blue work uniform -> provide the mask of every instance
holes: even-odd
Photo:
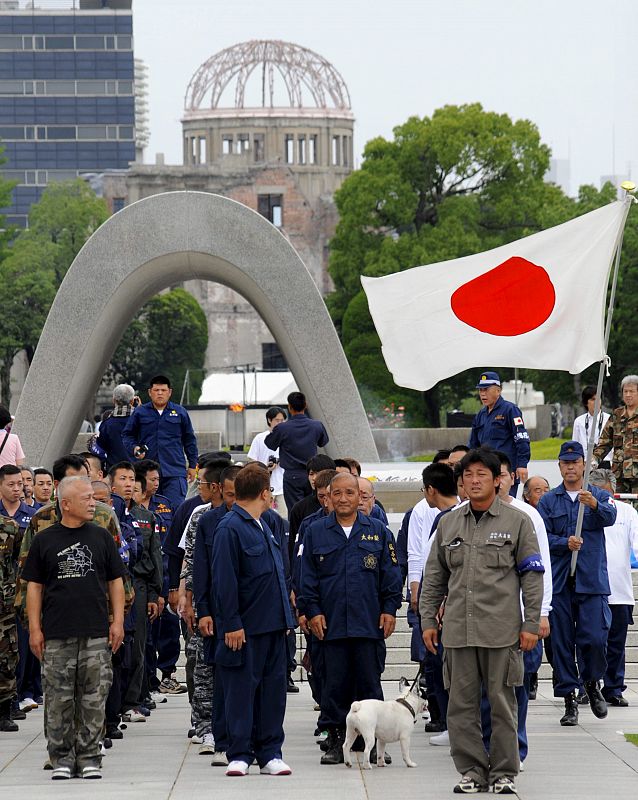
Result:
[[[329,438],[325,428],[320,421],[312,419],[305,414],[293,414],[289,419],[275,427],[265,438],[264,442],[267,447],[273,450],[279,449],[279,464],[284,469],[283,486],[284,499],[289,510],[300,500],[312,492],[307,479],[306,465],[308,460],[317,454],[317,449],[328,444]]]
[[[101,423],[95,442],[99,450],[95,454],[101,456],[104,452],[106,459],[106,467],[107,471],[116,464],[123,461],[133,461],[123,441],[123,432],[125,427],[132,415],[132,411],[130,407],[124,410],[130,412],[122,414],[121,412],[113,413]]]
[[[325,616],[327,626],[322,644],[324,675],[321,703],[321,716],[327,730],[344,730],[346,716],[353,701],[359,699],[383,699],[380,677],[385,665],[385,644],[379,622],[382,613],[395,615],[401,604],[402,581],[392,532],[380,522],[359,512],[348,537],[333,513],[311,524],[304,536],[301,570],[301,605],[309,619],[321,615]]]
[[[519,407],[500,396],[491,411],[485,406],[477,413],[474,419],[468,444],[470,448],[476,448],[482,445],[487,445],[506,454],[510,461],[514,472],[519,468],[527,468],[530,458],[530,438],[524,424],[521,411]],[[515,487],[511,492],[515,497]]]
[[[579,503],[577,499],[572,501],[563,483],[541,497],[538,508],[547,530],[552,565],[553,595],[550,615],[552,662],[555,677],[554,696],[566,697],[580,685],[579,674],[583,682],[601,680],[607,669],[606,646],[611,617],[608,603],[609,587],[604,528],[614,524],[617,512],[613,498],[605,490],[592,486],[587,487],[599,503],[596,509],[585,507],[582,531],[583,544],[579,552],[574,580],[570,578],[572,552],[568,547],[568,538],[575,534]],[[579,649],[579,664],[577,669],[574,654],[575,648]]]
[[[151,402],[138,407],[129,418],[122,433],[122,440],[127,451],[129,461],[135,458],[134,450],[137,446],[145,445],[147,449],[146,457],[160,463],[161,471],[160,491],[170,499],[172,505],[176,507],[185,499],[187,488],[184,452],[190,469],[196,467],[198,455],[196,438],[189,415],[183,407],[169,401],[161,414],[156,410]]]
[[[284,737],[283,724],[286,701],[286,631],[294,625],[289,599],[280,544],[264,520],[257,521],[241,506],[236,505],[221,520],[214,534],[212,558],[212,576],[216,629],[218,638],[215,652],[216,674],[223,683],[228,740],[227,760],[257,761],[260,768],[273,758],[281,758]],[[246,641],[240,650],[234,651],[224,643],[225,633],[244,630]]]

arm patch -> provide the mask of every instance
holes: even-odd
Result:
[[[527,557],[517,565],[517,572],[521,575],[528,571],[532,571],[542,573],[546,572],[540,554],[536,553]]]

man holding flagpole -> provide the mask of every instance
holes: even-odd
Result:
[[[607,716],[607,706],[598,684],[607,671],[606,648],[611,617],[608,602],[610,592],[605,545],[605,528],[614,525],[617,512],[614,500],[609,493],[597,487],[584,485],[585,462],[583,447],[577,441],[567,441],[560,447],[559,466],[563,481],[558,487],[543,495],[537,509],[545,523],[550,547],[553,585],[552,610],[550,614],[551,638],[555,679],[554,695],[565,699],[565,713],[559,722],[563,726],[578,725],[578,708],[575,693],[582,679],[594,715],[601,719]],[[577,536],[578,505],[584,505],[582,537]],[[573,551],[579,552],[575,573],[570,575]],[[580,652],[577,669],[575,658],[576,647]]]

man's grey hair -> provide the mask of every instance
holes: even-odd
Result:
[[[536,478],[540,478],[545,481],[549,489],[549,483],[544,476],[536,475],[528,478],[524,484],[523,489],[523,496],[528,499],[530,498],[530,483],[532,479]]]
[[[610,485],[615,492],[616,486],[616,478],[612,470],[603,468],[597,468],[590,473],[589,482],[595,485],[604,487]]]
[[[130,384],[118,384],[113,391],[113,400],[115,405],[119,405],[121,406],[129,404],[135,395],[135,390]]]
[[[34,470],[30,466],[24,465],[22,465],[19,467],[21,471],[27,471],[31,474],[31,478],[34,479]]]
[[[628,375],[622,378],[621,385],[621,390],[625,388],[626,385],[636,385],[638,388],[638,375]]]
[[[56,494],[58,502],[60,502],[68,496],[70,490],[72,490],[74,486],[78,485],[77,482],[81,482],[91,487],[90,479],[86,476],[80,476],[77,475],[73,476],[69,476],[62,479],[58,485]]]

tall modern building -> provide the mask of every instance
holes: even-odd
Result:
[[[25,226],[31,205],[37,202],[48,182],[72,179],[84,173],[94,173],[112,169],[126,169],[136,156],[132,0],[0,0],[0,138],[6,161],[0,168],[4,177],[17,181],[12,206],[4,211],[9,223]]]

